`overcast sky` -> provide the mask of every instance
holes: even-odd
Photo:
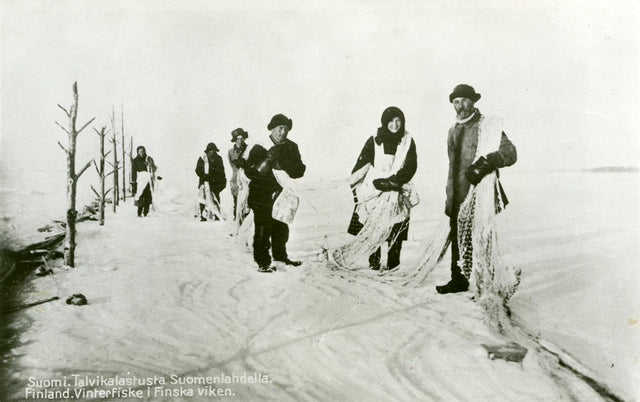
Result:
[[[134,136],[135,145],[144,144],[160,166],[193,169],[207,142],[213,141],[225,152],[231,146],[230,131],[239,126],[250,132],[249,143],[267,138],[266,126],[272,114],[283,113],[294,119],[290,138],[298,143],[311,172],[342,176],[349,172],[366,138],[375,132],[383,109],[393,104],[405,111],[407,127],[416,140],[421,172],[446,172],[446,134],[455,117],[447,96],[458,83],[472,84],[483,96],[477,105],[483,113],[504,117],[507,133],[519,150],[518,168],[521,172],[614,165],[638,165],[640,96],[639,9],[636,1],[607,2],[599,1],[497,1],[473,2],[439,1],[197,2],[173,1],[140,2],[120,1],[2,1],[1,94],[1,153],[3,166],[33,166],[36,157],[40,166],[64,170],[64,158],[55,141],[66,142],[66,134],[54,124],[55,119],[65,125],[65,115],[55,104],[71,105],[71,86],[77,79],[80,93],[79,124],[95,116],[95,128],[108,124],[114,106],[120,128],[120,107],[124,104],[125,132]],[[89,128],[79,137],[80,164],[97,154],[97,135]]]

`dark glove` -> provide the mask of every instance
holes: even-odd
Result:
[[[279,153],[276,147],[271,148],[267,156],[267,160],[271,168],[277,170],[282,170],[282,166],[281,168]]]
[[[267,174],[271,171],[272,167],[271,160],[270,158],[266,158],[256,166],[256,168],[257,172],[261,175],[265,175]]]
[[[401,191],[402,187],[396,182],[392,180],[388,179],[378,178],[380,179],[375,179],[373,180],[373,184],[376,189],[380,191],[386,192],[387,191]]]
[[[244,168],[246,163],[246,160],[242,158],[240,158],[234,161],[237,168]]]
[[[470,166],[466,169],[465,175],[467,179],[471,184],[476,185],[488,174],[492,172],[495,168],[492,164],[488,162],[486,158],[482,156],[475,162]]]
[[[486,158],[490,166],[491,166],[495,169],[501,168],[505,166],[505,163],[503,158],[501,154],[497,151],[493,152],[486,155]]]

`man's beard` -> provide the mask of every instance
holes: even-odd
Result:
[[[472,115],[474,111],[474,109],[469,110],[465,109],[458,111],[457,113],[457,118],[460,120],[466,119]]]

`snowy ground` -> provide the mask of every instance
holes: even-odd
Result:
[[[80,225],[76,270],[56,269],[56,276],[35,279],[31,300],[83,292],[90,305],[72,308],[61,301],[34,307],[21,313],[32,321],[11,357],[12,397],[23,398],[30,378],[41,380],[67,379],[72,386],[74,375],[108,378],[157,377],[183,379],[259,373],[268,376],[269,383],[223,385],[239,400],[477,400],[481,401],[564,400],[603,400],[578,375],[555,376],[529,354],[522,364],[489,359],[481,344],[502,344],[510,341],[492,332],[480,307],[469,299],[469,294],[437,295],[433,285],[447,281],[448,257],[438,266],[423,288],[406,288],[334,270],[310,256],[326,234],[344,231],[349,218],[349,193],[326,195],[302,203],[288,243],[291,256],[306,258],[302,268],[282,268],[274,274],[257,273],[251,256],[230,235],[230,227],[223,223],[201,223],[193,219],[188,181],[173,189],[168,179],[162,208],[144,220],[136,217],[130,202],[101,227],[92,222]],[[638,175],[630,174],[561,173],[557,174],[507,176],[505,186],[512,203],[500,219],[502,247],[506,261],[523,269],[523,281],[511,304],[516,324],[577,360],[591,376],[624,400],[638,399],[640,343],[638,280]],[[421,188],[422,202],[413,214],[410,238],[402,254],[403,264],[414,264],[441,216],[443,188],[438,180],[425,180]],[[199,400],[198,386],[165,384],[164,390],[195,389],[195,396],[159,396],[153,386],[138,388],[153,400]],[[633,190],[621,194],[620,187]]]

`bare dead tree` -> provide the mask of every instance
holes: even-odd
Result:
[[[125,154],[126,156],[125,149],[125,141],[124,122],[124,118],[123,105],[121,104],[121,130],[122,160],[122,190],[123,202],[126,202],[126,171]]]
[[[133,168],[134,170],[133,163],[133,158],[134,160],[133,151],[133,138],[134,137],[130,136],[129,155],[129,159],[130,165],[129,165],[131,169],[129,181],[131,186],[131,192],[133,196],[134,191],[133,186],[134,186],[133,181]]]
[[[110,164],[114,173],[113,174],[114,181],[113,182],[113,191],[112,195],[113,201],[112,205],[113,207],[113,211],[115,214],[118,205],[119,199],[119,192],[118,173],[120,168],[117,153],[117,149],[118,141],[116,137],[115,122],[115,112],[112,107],[112,136],[110,140],[109,140],[113,146],[113,162]]]
[[[94,165],[100,179],[100,191],[97,191],[92,185],[91,188],[98,198],[99,202],[99,225],[104,226],[105,208],[106,196],[112,189],[111,187],[105,191],[105,180],[108,175],[113,173],[113,171],[105,174],[105,159],[111,151],[105,152],[105,148],[104,144],[107,131],[106,126],[103,126],[100,131],[93,129],[98,135],[100,139],[100,161],[99,165],[94,161]]]
[[[118,174],[120,167],[119,165],[117,148],[118,142],[116,135],[115,122],[115,112],[112,107],[112,137],[110,140],[113,146],[113,163],[111,163],[114,172],[113,193],[113,212],[116,213],[116,208],[119,204],[119,185]]]
[[[67,158],[67,199],[66,230],[64,244],[64,254],[65,264],[71,267],[75,267],[76,227],[76,219],[77,215],[76,206],[76,190],[78,180],[90,165],[91,161],[87,162],[77,174],[75,170],[76,144],[77,137],[95,118],[93,118],[85,124],[78,130],[76,126],[78,107],[78,97],[77,82],[74,82],[72,90],[74,101],[69,110],[66,109],[59,104],[58,107],[63,110],[68,118],[68,129],[63,127],[58,121],[54,122],[68,134],[68,148],[65,148],[58,140],[58,145],[65,151]]]

